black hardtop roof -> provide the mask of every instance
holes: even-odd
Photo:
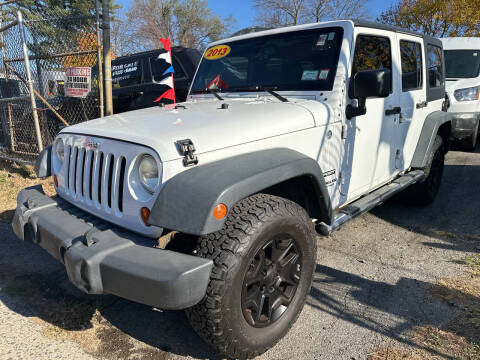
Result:
[[[351,19],[355,26],[362,27],[378,29],[395,32],[400,33],[408,34],[419,37],[423,38],[427,42],[441,47],[442,43],[440,40],[427,35],[423,34],[410,30],[390,25],[376,22],[358,19]]]
[[[148,56],[154,55],[156,54],[164,51],[163,47],[162,49],[157,49],[141,52],[129,54],[118,57],[111,61],[121,61],[130,58],[134,58]],[[172,52],[179,52],[187,50],[191,50],[198,51],[197,49],[185,48],[187,47],[179,46],[174,46],[172,47],[171,48]]]

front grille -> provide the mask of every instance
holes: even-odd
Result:
[[[123,200],[124,192],[126,160],[124,156],[119,156],[112,153],[95,150],[87,149],[83,147],[72,145],[67,145],[65,149],[66,169],[64,180],[64,186],[66,194],[78,202],[83,202],[94,205],[98,208],[102,208],[107,212],[113,212],[119,215],[123,212]]]
[[[138,160],[145,154],[151,155],[160,163],[160,158],[154,150],[139,144],[131,143],[113,139],[72,133],[62,133],[58,136],[64,141],[65,151],[64,161],[60,163],[53,161],[52,166],[57,176],[58,182],[57,193],[60,197],[83,210],[119,226],[149,237],[158,237],[163,230],[155,226],[146,226],[141,217],[141,209],[145,207],[152,209],[161,187],[160,185],[154,194],[147,193],[139,183],[137,167]]]

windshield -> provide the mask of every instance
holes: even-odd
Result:
[[[449,78],[474,78],[479,75],[480,65],[480,50],[444,50],[445,55],[446,77]]]
[[[269,88],[281,91],[305,90],[326,91],[332,90],[343,36],[343,29],[339,27],[290,32],[248,39],[225,43],[212,47],[205,52],[192,86],[192,93],[200,93],[205,92],[209,89],[219,89],[223,92],[246,91],[257,91],[261,88]]]

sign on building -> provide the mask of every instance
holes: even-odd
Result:
[[[66,81],[64,86],[65,90],[65,95],[69,97],[78,97],[83,98],[87,96],[91,90],[91,67],[72,67],[66,69]]]

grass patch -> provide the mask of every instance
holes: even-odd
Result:
[[[45,179],[40,179],[36,178],[33,167],[29,165],[14,163],[4,160],[0,160],[0,221],[7,222],[11,222],[16,206],[16,200],[18,192],[24,188],[27,187],[41,184],[46,194],[52,197],[55,193],[51,178]]]
[[[464,265],[468,268],[469,272],[474,274],[480,276],[480,253],[479,253],[468,256],[467,255],[464,259],[458,260],[453,261],[458,264]]]
[[[410,340],[419,348],[410,350],[395,348],[381,348],[368,356],[368,360],[401,360],[435,360],[443,359],[480,360],[480,254],[474,254],[453,262],[466,266],[466,271],[458,277],[441,279],[437,284],[431,286],[429,293],[432,298],[439,299],[446,302],[455,307],[457,314],[453,320],[441,328],[430,326],[423,326],[415,327],[409,334]]]

